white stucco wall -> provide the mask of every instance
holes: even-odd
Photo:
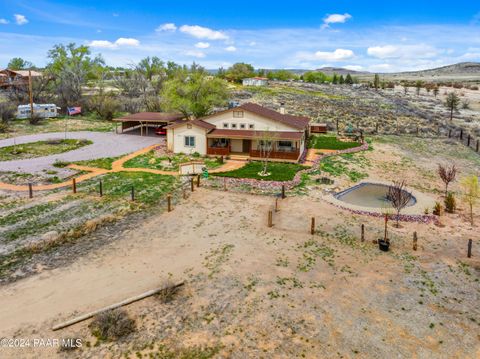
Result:
[[[174,153],[181,153],[190,154],[196,152],[202,155],[206,155],[206,130],[202,128],[196,126],[192,126],[192,128],[188,129],[186,125],[169,130],[172,132],[171,136],[173,140],[173,147],[172,149]],[[195,136],[195,147],[188,147],[184,145],[186,136]]]
[[[249,124],[253,124],[254,126],[253,130],[261,131],[269,130],[270,131],[278,131],[295,132],[299,130],[286,125],[282,123],[266,119],[250,112],[244,111],[244,118],[239,118],[233,117],[233,111],[220,114],[210,118],[204,119],[204,121],[215,125],[219,129],[224,129],[223,123],[228,123],[229,126],[228,129],[232,129],[231,124],[233,123],[237,124],[237,130],[241,130],[240,125],[245,122],[246,126],[245,130],[252,130],[249,128]]]

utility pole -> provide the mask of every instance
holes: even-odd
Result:
[[[30,103],[31,117],[32,119],[34,115],[33,110],[33,100],[32,85],[32,81],[31,70],[29,70],[29,80],[28,78],[29,84],[29,95]]]

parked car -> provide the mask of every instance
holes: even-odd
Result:
[[[156,127],[155,134],[161,136],[165,136],[167,133],[167,131],[165,127],[158,127],[157,129]]]

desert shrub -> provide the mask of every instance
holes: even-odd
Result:
[[[456,201],[454,196],[452,192],[448,192],[447,196],[445,198],[445,211],[449,213],[454,213],[454,212],[456,208]]]
[[[32,125],[36,125],[40,124],[40,122],[42,118],[34,113],[29,119],[29,123]]]
[[[4,133],[8,132],[9,128],[9,124],[8,122],[0,121],[0,133]]]
[[[53,164],[54,167],[58,168],[62,168],[66,167],[71,163],[69,162],[58,160],[56,160]]]
[[[102,90],[96,94],[91,97],[88,102],[88,108],[96,114],[100,119],[110,121],[114,118],[114,114],[119,110],[120,106],[119,102],[114,98],[113,94],[106,93]]]
[[[474,85],[469,88],[472,90],[478,91],[479,90],[479,86]]]
[[[7,103],[0,103],[0,122],[6,124],[8,127],[8,122],[13,119],[15,118],[15,114],[16,108],[15,110],[14,106],[10,105]]]
[[[154,296],[161,302],[164,303],[168,303],[172,301],[178,292],[179,292],[180,288],[175,286],[176,285],[172,282],[168,281],[162,285],[163,289],[158,293]]]
[[[433,212],[431,212],[435,215],[440,216],[441,214],[442,207],[441,203],[437,202],[436,201],[433,209]]]
[[[461,108],[464,109],[469,109],[470,107],[470,103],[469,101],[465,99],[465,101],[464,99],[461,103]]]
[[[95,316],[93,322],[89,325],[92,335],[101,340],[110,341],[117,340],[135,331],[135,321],[131,318],[128,315],[123,309],[113,309],[101,313]]]

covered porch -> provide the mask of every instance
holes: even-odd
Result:
[[[207,137],[207,155],[218,156],[226,156],[235,155],[253,158],[262,158],[263,148],[271,149],[268,158],[289,161],[297,161],[301,154],[301,149],[303,145],[303,133],[297,132],[274,132],[270,135],[266,135],[263,131],[222,130],[221,130],[213,130]]]

